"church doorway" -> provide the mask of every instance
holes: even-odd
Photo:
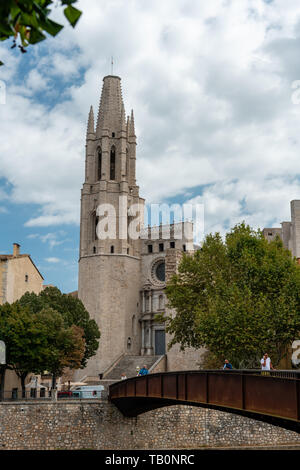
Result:
[[[165,331],[160,329],[161,330],[155,330],[155,355],[164,355],[165,353]]]

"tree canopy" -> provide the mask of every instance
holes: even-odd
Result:
[[[1,340],[5,342],[6,346],[6,364],[1,365],[1,394],[3,396],[5,371],[13,368],[21,380],[23,392],[25,392],[25,379],[29,373],[41,373],[46,370],[52,373],[54,378],[60,375],[65,367],[76,368],[81,367],[82,360],[85,350],[84,334],[83,329],[75,325],[67,326],[61,314],[48,307],[36,313],[31,310],[28,306],[22,306],[18,303],[10,304],[7,303],[0,307],[0,332]]]
[[[40,312],[44,309],[50,308],[59,313],[66,327],[76,326],[82,329],[85,343],[85,349],[81,361],[80,367],[85,367],[89,358],[96,354],[99,344],[100,332],[96,321],[90,318],[89,314],[82,303],[79,299],[66,294],[62,294],[58,288],[54,287],[47,287],[38,295],[34,293],[25,293],[18,302],[21,306],[30,308],[32,312],[36,313]]]
[[[0,2],[0,40],[3,41],[13,37],[12,49],[18,45],[22,53],[26,53],[26,47],[40,42],[46,39],[46,33],[52,36],[56,36],[63,28],[63,25],[57,23],[50,19],[49,16],[53,8],[60,5],[63,9],[63,14],[74,28],[81,15],[81,11],[72,6],[78,0],[6,0]],[[0,65],[4,64],[0,60]]]
[[[255,231],[243,223],[235,226],[223,241],[219,233],[206,236],[201,249],[190,255],[184,255],[177,274],[173,276],[166,289],[169,307],[173,309],[175,314],[166,318],[166,330],[174,336],[169,346],[179,342],[182,349],[189,347],[199,348],[206,347],[217,361],[223,361],[226,357],[236,367],[258,367],[263,352],[267,351],[272,358],[272,362],[276,365],[284,355],[288,346],[299,336],[300,328],[300,267],[289,251],[285,249],[279,237],[269,243],[264,238],[261,231]]]

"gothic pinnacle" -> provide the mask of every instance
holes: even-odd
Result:
[[[129,135],[131,136],[135,136],[135,132],[134,115],[133,110],[131,110],[130,126],[130,130]]]
[[[94,137],[95,130],[94,129],[94,116],[93,107],[91,106],[90,108],[88,120],[87,131],[87,138],[92,137]]]

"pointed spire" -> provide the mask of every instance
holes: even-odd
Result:
[[[131,115],[129,129],[129,135],[131,136],[135,136],[135,130],[134,117],[133,108],[131,111]]]
[[[87,131],[87,139],[90,138],[94,138],[95,131],[94,126],[94,116],[93,107],[91,106],[90,108],[88,120]]]
[[[97,122],[97,135],[100,135],[102,130],[106,129],[112,132],[118,132],[120,125],[120,118],[122,113],[123,103],[121,87],[121,81],[120,77],[109,75],[104,77]]]

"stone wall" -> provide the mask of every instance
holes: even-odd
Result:
[[[68,401],[55,403],[51,402],[0,403],[0,449],[33,449],[38,450],[83,449],[193,449],[206,447],[273,446],[281,444],[300,444],[300,436],[296,433],[274,426],[243,417],[219,411],[180,405],[163,408],[148,412],[135,418],[125,418],[114,405],[102,400]]]

